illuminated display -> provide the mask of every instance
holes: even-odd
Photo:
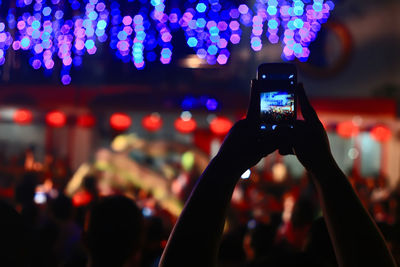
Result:
[[[293,121],[295,115],[294,98],[294,94],[283,91],[275,91],[271,92],[262,92],[260,95],[260,114],[263,122],[270,123],[289,122]]]
[[[4,21],[0,18],[0,65],[5,63],[8,49],[32,54],[29,62],[34,69],[45,69],[51,71],[55,65],[55,61],[61,62],[60,80],[64,85],[71,84],[70,71],[72,67],[80,67],[84,54],[93,55],[106,41],[114,52],[116,57],[125,63],[132,62],[137,69],[145,68],[146,61],[152,62],[158,59],[163,64],[170,64],[174,50],[171,43],[175,32],[183,30],[186,37],[186,45],[194,50],[198,57],[212,64],[225,65],[230,59],[229,44],[234,45],[241,43],[244,27],[251,27],[250,46],[254,51],[260,51],[267,40],[273,44],[282,42],[282,58],[287,61],[297,58],[301,61],[306,61],[310,53],[308,46],[316,37],[322,23],[326,22],[334,6],[333,1],[315,0],[256,0],[253,6],[244,4],[236,5],[235,1],[219,0],[189,0],[178,8],[171,2],[164,0],[141,1],[132,8],[127,10],[121,7],[120,1],[88,0],[81,1],[75,0],[64,1],[16,0],[16,8],[9,8]]]

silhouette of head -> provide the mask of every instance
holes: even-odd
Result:
[[[92,266],[121,266],[138,254],[141,242],[141,236],[143,225],[143,221],[141,211],[131,199],[123,196],[104,197],[92,207],[87,218],[86,227],[86,238],[90,259]]]

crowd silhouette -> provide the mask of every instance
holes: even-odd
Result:
[[[211,161],[200,177],[193,177],[196,182],[179,218],[175,218],[165,210],[158,206],[149,214],[141,204],[153,197],[134,187],[130,196],[119,194],[104,197],[99,195],[96,176],[86,176],[82,183],[83,190],[91,197],[83,204],[77,205],[73,200],[62,193],[65,184],[60,183],[58,195],[47,198],[47,202],[38,204],[36,189],[46,175],[33,171],[26,171],[14,179],[4,175],[1,180],[0,225],[1,237],[0,266],[138,266],[142,267],[195,266],[251,267],[272,266],[396,266],[396,262],[400,262],[400,190],[389,191],[382,176],[377,179],[366,179],[359,177],[346,177],[337,165],[330,152],[329,141],[323,127],[300,85],[298,89],[299,103],[304,120],[296,121],[294,129],[279,127],[260,136],[251,109],[247,117],[234,125],[217,154]],[[282,155],[294,154],[308,172],[301,180],[288,179],[283,183],[273,183],[269,177],[257,176],[251,182],[239,180],[242,173],[276,150]],[[11,193],[3,188],[10,188]]]

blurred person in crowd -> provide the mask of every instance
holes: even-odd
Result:
[[[395,263],[382,235],[371,217],[361,203],[347,178],[337,165],[331,153],[328,138],[323,126],[314,110],[306,97],[303,87],[299,84],[298,89],[299,102],[304,121],[297,120],[293,129],[279,127],[260,136],[254,114],[249,110],[247,118],[236,123],[224,141],[218,153],[212,160],[200,178],[184,208],[173,230],[161,259],[160,267],[179,266],[216,266],[219,245],[222,234],[227,211],[234,188],[242,173],[254,165],[262,158],[276,150],[285,155],[293,152],[301,163],[311,175],[312,180],[316,187],[337,261],[340,266],[395,266]],[[257,98],[251,97],[250,106],[256,105]],[[306,262],[295,265],[302,266],[312,266]],[[258,81],[253,81],[254,87]]]
[[[20,182],[16,187],[15,192],[15,196],[16,208],[21,214],[23,218],[28,225],[35,225],[39,215],[39,210],[34,201],[35,192],[36,188],[39,183],[39,177],[37,173],[33,172],[24,173]]]
[[[101,199],[93,205],[87,217],[85,233],[85,241],[88,249],[89,259],[88,266],[93,267],[100,267],[139,266],[141,258],[141,249],[143,242],[143,220],[141,211],[131,199],[123,196],[109,196]]]
[[[31,236],[30,231],[20,214],[18,214],[16,210],[8,204],[2,200],[0,200],[0,213],[1,217],[0,222],[0,266],[6,266],[21,267],[30,266],[31,256],[30,250],[31,240]]]

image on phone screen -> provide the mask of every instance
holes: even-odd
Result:
[[[263,123],[271,124],[292,123],[295,118],[295,107],[294,103],[295,99],[294,93],[289,92],[285,91],[271,91],[267,92],[260,92],[260,113],[261,119]]]

